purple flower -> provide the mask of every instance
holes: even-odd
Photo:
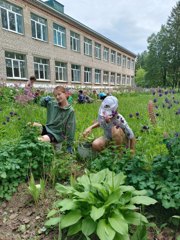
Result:
[[[162,97],[162,94],[160,92],[159,97]]]
[[[139,112],[136,112],[136,116],[138,117],[140,115]]]
[[[157,116],[159,116],[159,113],[154,114]]]
[[[129,114],[129,117],[132,118],[133,116],[133,114]]]
[[[154,103],[158,101],[157,100],[156,97],[153,101]]]

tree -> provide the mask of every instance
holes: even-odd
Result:
[[[145,76],[146,72],[143,68],[139,68],[136,72],[135,82],[137,86],[146,87],[145,80]]]

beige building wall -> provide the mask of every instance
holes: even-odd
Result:
[[[44,58],[49,60],[50,74],[50,79],[37,81],[38,84],[49,85],[60,84],[56,81],[55,72],[55,61],[58,61],[67,63],[67,82],[61,82],[64,84],[69,86],[73,84],[71,81],[71,64],[80,65],[81,67],[81,83],[75,83],[76,86],[93,86],[98,87],[107,86],[111,86],[110,81],[109,84],[95,84],[94,79],[95,69],[101,70],[101,82],[103,79],[103,71],[109,71],[109,77],[111,72],[115,73],[116,78],[118,73],[119,74],[128,76],[132,79],[134,78],[134,68],[129,69],[126,67],[119,66],[110,62],[105,62],[103,59],[103,48],[105,47],[109,48],[109,59],[111,50],[114,50],[115,52],[125,56],[135,62],[135,55],[129,51],[108,40],[88,29],[86,29],[75,21],[70,20],[63,18],[62,14],[55,12],[50,8],[44,7],[44,2],[42,5],[39,1],[33,0],[30,1],[26,0],[8,0],[9,3],[12,3],[22,8],[23,10],[24,34],[19,34],[2,28],[2,20],[0,23],[0,77],[1,81],[25,83],[29,77],[29,76],[34,75],[34,65],[33,61],[34,57]],[[27,69],[26,75],[27,79],[24,80],[20,79],[8,79],[6,74],[5,51],[20,53],[26,55]],[[48,30],[48,41],[46,42],[38,40],[32,38],[31,25],[31,12],[47,20]],[[66,29],[66,48],[62,48],[54,45],[53,40],[53,23],[56,23],[62,26]],[[80,53],[72,51],[70,47],[70,31],[80,34],[81,44],[80,49]],[[84,37],[92,40],[92,57],[84,55]],[[92,83],[84,83],[84,67],[88,67],[92,69]],[[101,59],[96,59],[94,55],[94,50],[95,42],[101,44]],[[116,83],[111,85],[116,87]],[[38,2],[38,4],[34,3]]]

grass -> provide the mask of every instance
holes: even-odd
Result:
[[[180,94],[176,93],[176,94],[169,93],[160,97],[158,91],[155,95],[148,93],[126,93],[116,94],[119,101],[118,111],[124,116],[129,125],[133,130],[138,141],[136,147],[138,152],[141,152],[143,155],[147,155],[147,159],[149,162],[153,155],[161,153],[165,150],[161,143],[164,133],[171,135],[180,134]],[[46,109],[36,104],[31,103],[31,104],[22,105],[12,102],[8,103],[6,102],[0,104],[0,130],[1,144],[6,144],[18,141],[22,131],[22,128],[29,122],[40,122],[45,125],[46,119]],[[73,106],[75,110],[77,126],[76,127],[76,132],[75,139],[77,143],[84,130],[94,122],[97,118],[98,110],[101,103],[100,99],[90,104],[80,104],[74,103]],[[147,107],[149,100],[155,101],[154,106],[155,106],[154,111],[157,116],[157,123],[155,127],[151,124],[148,114]],[[101,136],[103,133],[101,128],[92,130],[95,137]],[[148,126],[149,130],[143,130],[143,126]],[[11,115],[12,112],[17,114],[15,115]]]

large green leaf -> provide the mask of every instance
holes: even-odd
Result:
[[[62,229],[70,226],[76,223],[80,220],[82,216],[80,210],[76,210],[69,212],[69,213],[63,216],[62,216],[61,220],[60,225]]]
[[[147,196],[134,196],[136,197],[132,197],[131,202],[131,203],[135,204],[139,204],[148,205],[155,204],[157,201],[154,199]]]
[[[114,187],[116,188],[123,184],[124,184],[126,177],[121,171],[120,173],[114,176]]]
[[[105,219],[101,219],[98,223],[97,228],[97,234],[100,240],[113,240],[115,235],[115,232],[109,224],[106,224],[106,223]]]
[[[107,207],[110,205],[115,203],[118,204],[121,194],[121,193],[120,189],[118,189],[116,190],[109,195],[108,199],[105,203],[104,205]]]
[[[90,181],[92,184],[95,183],[103,183],[106,176],[107,169],[104,169],[102,170],[97,173],[91,173],[90,176]]]
[[[73,200],[71,199],[65,199],[61,200],[58,204],[59,207],[61,207],[60,211],[61,209],[61,212],[65,212],[63,211],[74,209],[76,205],[75,204]]]
[[[74,192],[75,190],[73,187],[69,186],[65,186],[61,184],[57,183],[55,188],[57,191],[58,192],[61,194],[68,194]]]
[[[146,217],[141,214],[137,212],[128,211],[124,213],[123,214],[123,215],[125,219],[127,222],[127,223],[135,225],[140,225],[143,221],[143,223],[147,223],[148,222],[146,218]]]
[[[90,214],[91,218],[95,221],[100,218],[102,217],[105,212],[105,209],[103,207],[99,208],[97,208],[94,206],[92,206],[92,209]]]
[[[85,236],[88,236],[95,232],[97,224],[97,223],[92,220],[92,218],[88,217],[84,219],[83,218],[82,225],[82,231]]]
[[[130,192],[134,192],[135,190],[136,189],[132,186],[126,185],[124,185],[120,187],[121,191],[124,192],[128,192],[126,191]]]
[[[82,176],[77,178],[77,182],[83,186],[85,190],[89,190],[89,188],[90,180],[88,175],[84,175]]]
[[[60,217],[53,217],[55,218],[51,218],[45,222],[45,226],[49,227],[52,226],[57,225],[60,221]]]
[[[131,238],[131,240],[147,240],[147,235],[146,226],[145,225],[141,225],[139,226],[138,226],[135,232]]]
[[[59,211],[54,209],[53,209],[48,213],[47,218],[51,217],[56,214],[60,212]]]
[[[130,240],[128,233],[127,235],[122,235],[118,233],[117,232],[113,240]]]
[[[82,227],[82,221],[81,220],[79,221],[75,224],[69,227],[68,230],[67,236],[71,236],[76,234],[77,233],[81,231]]]
[[[128,231],[128,225],[126,221],[122,216],[122,215],[113,214],[112,217],[108,218],[108,220],[111,226],[114,230],[122,235],[127,235]]]

